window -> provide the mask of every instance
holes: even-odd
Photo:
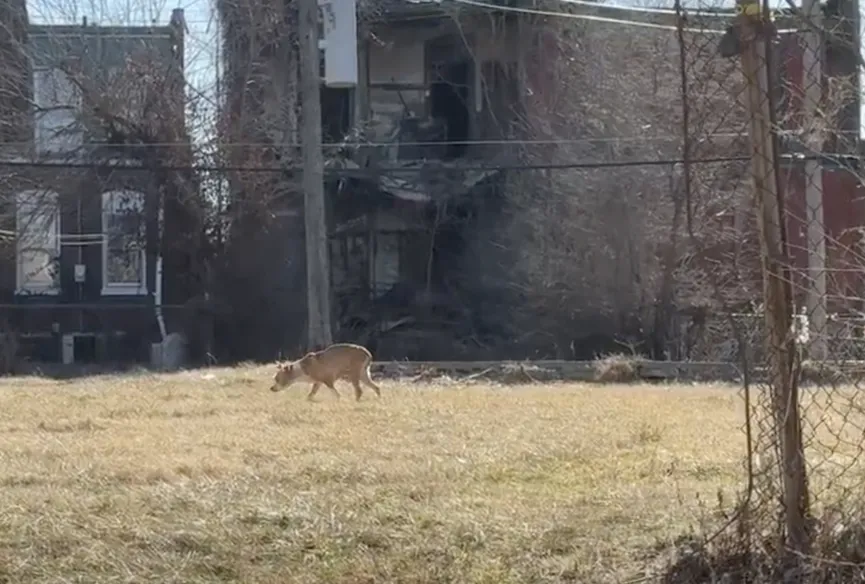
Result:
[[[374,259],[370,266],[371,274],[370,280],[372,285],[374,298],[380,297],[389,291],[400,279],[400,254],[399,237],[398,233],[377,233],[374,237]]]
[[[102,198],[103,264],[103,295],[128,295],[143,294],[147,292],[145,280],[146,268],[145,243],[145,197],[143,193],[129,190],[119,190],[103,193]]]
[[[59,197],[57,193],[52,191],[31,190],[18,193],[16,200],[16,255],[17,261],[16,294],[57,294],[59,289],[60,223]]]
[[[39,153],[71,152],[82,144],[83,134],[77,123],[77,117],[80,107],[80,95],[78,89],[67,74],[63,71],[55,68],[51,69],[42,68],[33,70],[33,83],[35,110],[35,142]]]
[[[169,96],[157,93],[167,89],[165,79],[154,76],[154,59],[147,59],[147,55],[127,56],[122,64],[103,71],[106,78],[105,86],[111,97],[106,102],[112,114],[132,124],[143,124],[148,116],[152,116],[160,104],[166,104]],[[123,45],[123,39],[116,39],[120,44],[117,51],[129,53],[130,47]]]

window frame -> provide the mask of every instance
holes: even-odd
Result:
[[[84,145],[84,133],[79,124],[78,115],[81,111],[82,97],[78,88],[72,80],[71,76],[61,68],[46,66],[34,66],[31,75],[33,95],[33,138],[36,151],[40,154],[59,154],[73,152]],[[51,104],[40,103],[40,98],[46,93],[40,89],[42,83],[52,82],[56,84],[61,78],[71,89],[71,103],[63,104],[57,104],[56,94]],[[68,122],[62,129],[53,127],[49,129],[45,127],[44,118],[59,111],[70,114]]]
[[[146,218],[144,218],[146,194],[140,191],[129,189],[116,189],[103,192],[101,197],[102,201],[101,217],[102,225],[102,296],[135,296],[148,294],[147,272],[146,237],[147,229]],[[115,195],[126,197],[135,196],[137,211],[142,214],[141,228],[139,235],[142,240],[138,251],[140,263],[140,282],[110,282],[109,277],[109,216],[118,214],[115,203]]]
[[[40,295],[51,296],[59,295],[61,291],[61,283],[59,275],[59,265],[61,253],[61,217],[59,199],[59,193],[50,189],[28,189],[16,193],[15,200],[15,257],[16,271],[15,294],[21,296],[36,296]],[[52,208],[53,228],[49,229],[47,247],[27,245],[24,240],[26,232],[22,230],[22,208],[34,204],[32,199],[37,196],[44,198],[41,204],[50,203]],[[44,251],[52,255],[51,262],[57,262],[57,272],[54,276],[54,282],[50,285],[46,286],[39,284],[35,285],[27,283],[23,270],[22,253],[31,250]],[[27,215],[32,216],[32,209]]]

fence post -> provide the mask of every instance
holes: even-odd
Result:
[[[773,29],[768,13],[754,0],[737,0],[739,38],[742,50],[741,61],[746,86],[746,95],[752,151],[751,169],[755,192],[754,199],[761,251],[770,388],[775,422],[774,426],[781,452],[784,514],[786,530],[786,543],[793,552],[805,554],[809,544],[805,522],[808,504],[806,473],[802,442],[797,380],[794,374],[794,349],[790,326],[793,312],[791,288],[787,269],[789,265],[782,219],[783,205],[777,182],[777,166],[771,95],[769,84],[769,68],[768,39]]]

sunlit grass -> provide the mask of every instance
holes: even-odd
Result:
[[[730,492],[742,484],[742,409],[736,388],[720,386],[446,385],[383,382],[383,399],[368,394],[357,404],[344,385],[342,401],[321,393],[316,403],[305,402],[306,386],[275,395],[267,390],[270,368],[240,368],[164,375],[113,376],[62,382],[34,378],[0,380],[0,581],[19,582],[429,582],[621,582],[640,570],[649,548],[676,536],[694,525],[721,488]]]

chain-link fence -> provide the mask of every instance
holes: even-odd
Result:
[[[704,20],[711,18],[711,5],[679,12],[686,158],[698,159],[700,150],[722,148],[704,128],[717,126],[714,117],[725,120],[734,137],[727,142],[737,152],[749,153],[744,167],[695,165],[686,190],[695,208],[715,194],[738,206],[736,234],[706,278],[713,285],[715,306],[725,308],[726,317],[713,319],[710,327],[719,340],[730,338],[747,372],[744,395],[747,405],[748,483],[733,520],[740,528],[735,539],[741,565],[724,569],[749,581],[852,581],[862,577],[857,562],[862,562],[861,496],[865,478],[865,419],[858,384],[862,348],[861,305],[862,297],[860,229],[864,219],[858,194],[858,12],[842,3],[775,7],[740,1],[730,27],[721,34]],[[688,229],[696,248],[708,249],[693,226]],[[724,346],[725,357],[731,357],[733,346]]]

